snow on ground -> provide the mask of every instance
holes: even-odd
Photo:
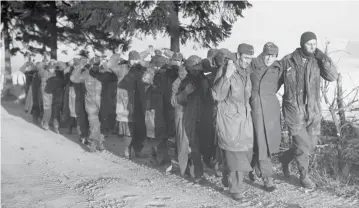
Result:
[[[52,132],[46,132],[29,122],[31,117],[23,112],[23,107],[17,104],[3,101],[1,109],[1,152],[2,156],[1,177],[1,188],[2,208],[31,208],[52,207],[56,208],[69,207],[73,208],[98,207],[129,207],[133,208],[158,207],[174,207],[189,208],[200,207],[204,208],[241,207],[262,207],[283,208],[308,207],[312,208],[321,207],[359,207],[359,202],[353,199],[336,197],[331,194],[317,190],[313,192],[308,192],[299,187],[299,182],[294,178],[288,181],[284,181],[278,170],[275,177],[278,190],[272,193],[265,192],[261,187],[261,182],[250,183],[247,179],[245,180],[246,188],[244,195],[248,201],[242,204],[232,200],[218,178],[214,177],[212,172],[206,169],[206,181],[202,184],[195,184],[177,175],[166,175],[164,170],[166,167],[155,168],[151,166],[148,159],[135,159],[131,161],[122,158],[122,141],[113,135],[105,141],[107,150],[101,153],[87,153],[78,142],[76,136],[70,135],[58,135]],[[145,153],[149,153],[150,149],[154,142],[146,142]]]

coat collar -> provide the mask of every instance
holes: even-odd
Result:
[[[302,48],[297,48],[292,54],[293,61],[298,65],[303,65],[304,61],[303,63],[303,59],[306,59],[311,62],[316,58],[312,57],[304,57],[302,56],[300,51],[301,49]]]

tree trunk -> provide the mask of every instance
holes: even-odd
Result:
[[[51,59],[57,60],[57,25],[56,27],[57,19],[56,6],[56,2],[54,1],[51,2],[50,13],[50,26],[51,44]]]
[[[6,84],[11,85],[12,85],[11,68],[11,61],[10,44],[10,39],[9,30],[8,19],[5,19],[3,23],[4,40],[5,54],[5,77],[4,75],[5,80],[4,80]]]
[[[169,34],[171,38],[171,51],[176,52],[180,52],[180,41],[179,20],[179,16],[178,18],[179,12],[179,7],[178,2],[171,2],[173,5],[170,16]]]
[[[339,111],[338,112],[340,119],[340,123],[342,128],[345,125],[346,121],[344,106],[343,97],[342,81],[342,77],[341,74],[339,74],[337,82],[337,102]],[[344,129],[340,130],[343,131]]]

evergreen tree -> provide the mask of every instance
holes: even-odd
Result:
[[[251,7],[251,4],[246,1],[149,1],[139,1],[117,2],[110,1],[104,2],[79,2],[73,6],[74,11],[79,12],[78,20],[80,24],[87,28],[95,27],[115,35],[133,36],[137,33],[156,36],[159,33],[164,33],[170,36],[171,40],[171,50],[176,51],[180,51],[180,42],[184,45],[189,39],[199,43],[204,47],[210,48],[211,45],[216,46],[222,41],[231,35],[232,25],[237,21],[238,17],[242,17],[242,11],[247,8]],[[185,25],[180,22],[180,15],[191,22],[189,25]]]

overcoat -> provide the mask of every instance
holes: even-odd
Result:
[[[267,67],[264,63],[263,55],[261,55],[252,60],[251,69],[251,73],[252,91],[250,101],[253,124],[254,136],[254,142],[256,153],[259,157],[260,161],[266,159],[270,154],[278,152],[281,139],[280,110],[280,106],[279,101],[276,95],[278,88],[278,82],[280,74],[280,69],[271,66]]]

